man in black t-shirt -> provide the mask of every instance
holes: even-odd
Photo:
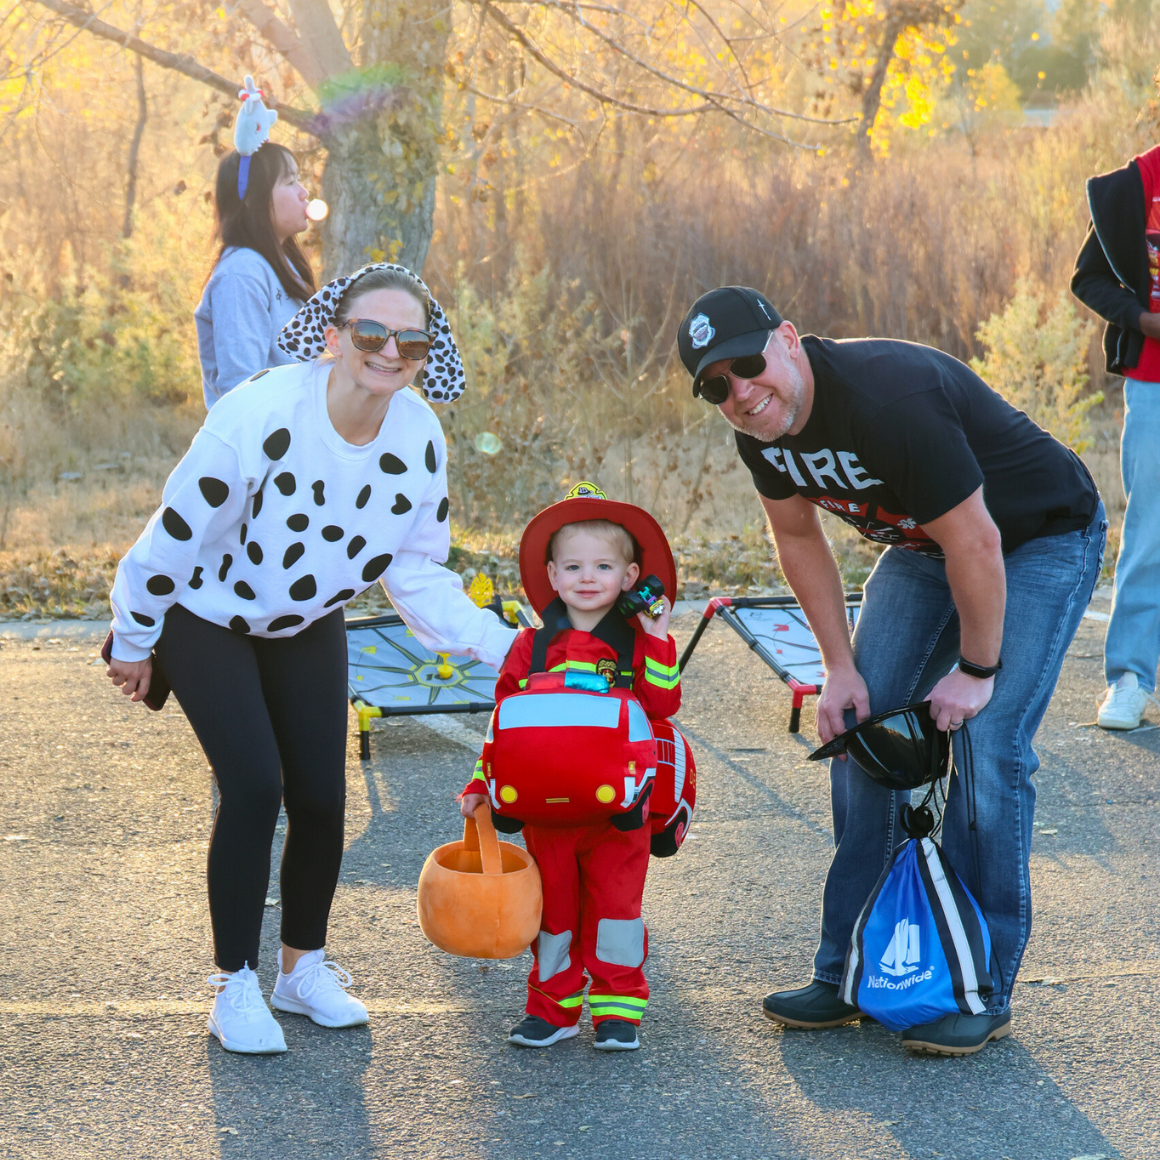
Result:
[[[816,711],[823,743],[872,714],[927,699],[938,729],[955,731],[969,718],[976,780],[977,841],[972,842],[959,778],[953,781],[944,817],[943,847],[983,909],[991,932],[994,993],[985,1013],[949,1016],[902,1033],[905,1047],[941,1054],[969,1054],[1010,1032],[1010,992],[1030,931],[1029,858],[1037,758],[1030,744],[1053,692],[1065,654],[1099,575],[1106,525],[1097,489],[1081,461],[954,358],[918,344],[876,339],[838,341],[799,335],[763,295],[747,287],[724,287],[699,297],[680,326],[677,344],[697,395],[716,405],[731,425],[770,522],[782,571],[806,613],[822,652],[828,674]],[[809,986],[767,996],[763,1011],[776,1022],[805,1029],[835,1026],[861,1017],[837,993],[854,921],[897,843],[901,796],[871,781],[854,762],[834,759],[830,770],[836,849],[824,889],[821,938]],[[849,640],[841,580],[816,509],[831,511],[873,541],[888,546],[867,582],[854,642]]]

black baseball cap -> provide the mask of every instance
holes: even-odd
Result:
[[[687,313],[678,330],[678,349],[683,363],[696,382],[703,369],[715,361],[760,353],[765,349],[770,331],[780,326],[784,319],[768,299],[755,289],[739,286],[719,287],[701,295]]]

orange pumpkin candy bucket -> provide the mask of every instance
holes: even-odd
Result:
[[[442,845],[429,854],[419,878],[417,900],[420,929],[434,945],[451,954],[471,958],[504,959],[520,955],[537,936],[541,922],[542,890],[540,872],[530,853],[512,843],[498,841],[489,806],[485,801],[465,823],[463,840]]]

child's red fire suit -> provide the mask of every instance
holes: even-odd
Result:
[[[527,825],[523,831],[527,847],[538,863],[543,881],[543,916],[528,984],[527,1011],[557,1026],[574,1025],[580,1018],[586,971],[590,982],[588,998],[593,1024],[616,1017],[639,1025],[649,994],[643,968],[648,948],[647,930],[641,916],[641,902],[650,853],[650,825],[624,833],[607,822],[564,829]],[[666,719],[680,708],[680,690],[675,641],[649,636],[634,623],[633,690],[650,719]],[[599,661],[618,660],[614,648],[587,632],[573,629],[558,633],[547,648],[547,670],[596,672]],[[497,704],[523,687],[530,670],[534,630],[524,629],[512,647],[494,691]],[[480,765],[464,792],[487,794]]]

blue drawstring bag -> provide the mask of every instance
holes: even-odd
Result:
[[[852,935],[841,986],[840,997],[894,1032],[929,1023],[951,1013],[984,1014],[993,988],[990,973],[991,944],[988,929],[980,908],[951,866],[943,851],[929,836],[911,838],[900,845],[860,913]]]
[[[928,804],[936,799],[953,764],[949,735],[936,731],[927,702],[873,716],[810,756],[816,759],[847,752],[871,779],[894,790],[909,790],[928,783],[930,787],[919,806],[903,805],[899,821],[909,837],[896,850],[861,911],[853,931],[840,990],[841,998],[895,1032],[930,1023],[948,1014],[983,1014],[993,991],[990,936],[983,913],[932,836],[941,824]],[[973,760],[966,726],[961,729],[965,799],[977,873],[978,859]]]

